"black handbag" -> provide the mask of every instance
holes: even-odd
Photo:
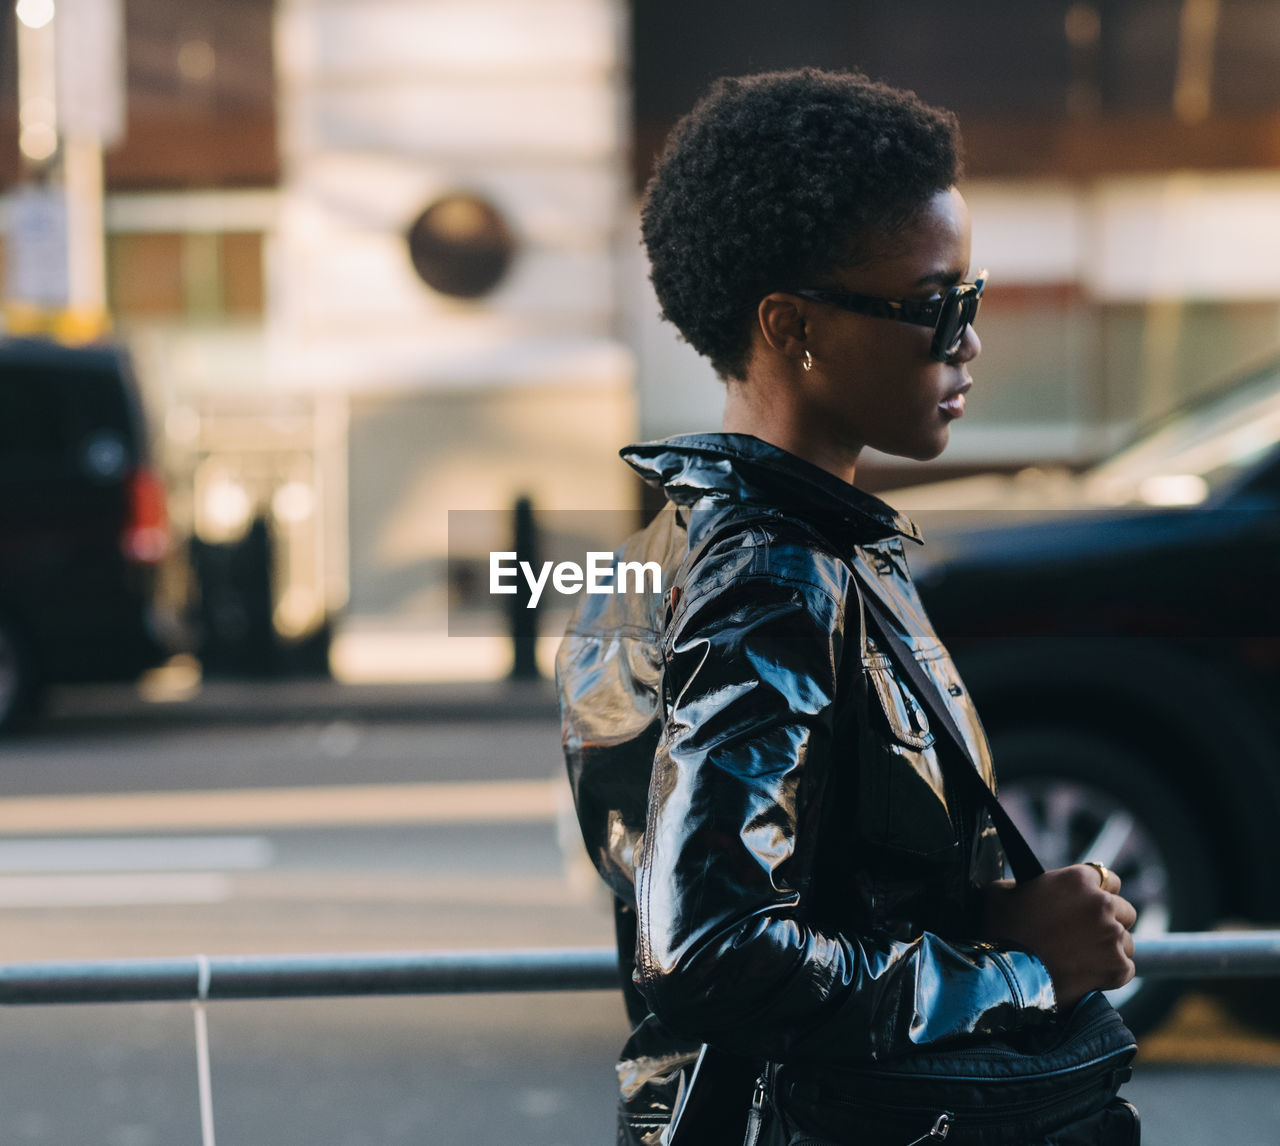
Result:
[[[1026,1037],[1005,1038],[910,1054],[866,1068],[769,1066],[753,1123],[774,1123],[757,1145],[794,1142],[896,1146],[931,1146],[944,1139],[952,1146],[1130,1146],[1139,1143],[1138,1112],[1115,1093],[1128,1076],[1137,1045],[1103,994],[1095,993],[1082,1000],[1064,1023]]]
[[[746,1142],[752,1146],[931,1146],[945,1139],[952,1146],[1138,1146],[1140,1127],[1137,1110],[1116,1093],[1130,1075],[1137,1041],[1104,995],[1096,992],[1083,999],[1065,1020],[1038,1030],[914,1052],[864,1067],[769,1064],[760,1078],[748,1118]],[[933,723],[954,743],[960,755],[938,752],[946,779],[986,807],[996,827],[1016,880],[1028,880],[1044,873],[1042,865],[974,765],[964,739],[938,693],[867,588],[862,595],[868,629],[909,682]]]

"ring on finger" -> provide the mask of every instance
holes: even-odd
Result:
[[[1089,866],[1097,871],[1100,881],[1100,886],[1105,889],[1113,873],[1104,865],[1096,861],[1085,861],[1085,866]]]

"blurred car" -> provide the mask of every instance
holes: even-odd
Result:
[[[34,711],[46,686],[57,683],[128,680],[167,657],[156,597],[158,566],[170,548],[164,490],[149,461],[141,405],[127,356],[117,347],[69,348],[40,340],[0,340],[0,729],[10,728]]]
[[[1280,703],[1280,360],[1164,420],[1108,461],[1081,474],[1029,471],[1012,477],[984,475],[886,493],[885,498],[919,523],[928,543],[908,557],[930,616],[950,647],[987,726],[1007,808],[1049,866],[1094,859],[1117,871],[1139,911],[1138,934],[1204,929],[1218,923],[1275,925],[1280,919]],[[1114,995],[1135,1028],[1148,1028],[1162,1017],[1178,992],[1175,983],[1137,981]]]

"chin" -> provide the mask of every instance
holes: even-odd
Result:
[[[944,452],[949,443],[950,434],[949,427],[944,427],[942,434],[925,442],[918,443],[912,448],[894,452],[899,456],[915,461],[924,462],[935,460]]]

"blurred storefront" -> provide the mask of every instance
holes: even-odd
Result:
[[[313,394],[343,394],[348,409],[347,623],[334,649],[339,672],[420,675],[440,663],[455,673],[501,674],[506,649],[481,638],[446,640],[448,511],[509,509],[524,495],[539,509],[616,509],[634,503],[634,491],[613,459],[634,426],[632,355],[621,339],[622,302],[615,268],[619,225],[627,199],[624,70],[625,9],[615,0],[517,0],[319,3],[292,0],[277,9],[282,163],[281,225],[275,241],[269,328],[277,385]],[[499,532],[486,548],[505,549],[510,539]]]
[[[445,639],[448,610],[475,605],[448,574],[448,511],[490,510],[498,523],[521,496],[540,510],[640,511],[641,492],[615,459],[624,441],[717,425],[721,384],[658,317],[636,240],[638,191],[667,128],[713,76],[771,66],[856,66],[956,109],[966,132],[975,260],[993,272],[981,322],[985,349],[970,410],[945,459],[945,469],[1082,463],[1280,341],[1280,8],[1263,0],[998,0],[966,8],[936,0],[902,4],[683,0],[236,0],[230,3],[123,0],[127,93],[124,137],[105,153],[105,282],[113,329],[132,346],[169,467],[174,519],[214,566],[265,527],[271,539],[270,619],[280,648],[302,648],[333,625],[335,668],[351,676],[499,675],[507,654],[499,641]],[[41,161],[21,158],[16,19],[7,18],[0,49],[0,224],[12,222],[17,187],[45,177]],[[914,467],[874,458],[865,473],[871,486],[915,479]],[[470,553],[507,545],[499,527]]]
[[[507,652],[501,639],[446,642],[448,511],[509,509],[524,495],[538,508],[621,510],[637,503],[615,451],[635,431],[633,356],[623,342],[616,248],[626,203],[625,9],[615,0],[380,0],[244,0],[231,6],[127,0],[128,124],[122,145],[106,155],[106,281],[114,330],[132,346],[170,471],[174,522],[192,535],[193,607],[207,662],[238,665],[335,629],[334,668],[351,676],[500,675]],[[3,93],[0,176],[9,185],[47,173],[17,156],[17,91]],[[269,603],[264,614],[259,579],[269,553]],[[4,58],[14,59],[17,36],[10,16]],[[500,549],[510,541],[501,531],[476,543]]]

